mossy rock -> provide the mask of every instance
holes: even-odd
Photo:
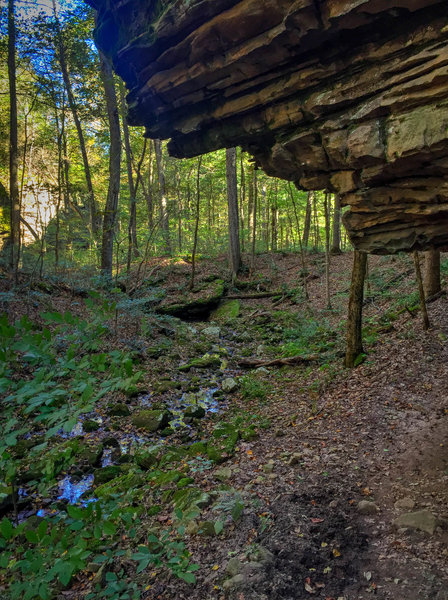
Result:
[[[161,394],[172,390],[179,389],[181,388],[181,383],[179,382],[168,380],[162,380],[162,381],[154,386],[154,392]]]
[[[184,417],[185,418],[202,418],[204,417],[206,413],[205,409],[201,406],[190,406],[185,410]]]
[[[101,485],[110,481],[120,476],[122,472],[120,466],[111,465],[111,466],[104,467],[100,469],[97,469],[94,473],[94,485]]]
[[[132,414],[132,424],[136,427],[151,432],[163,429],[167,427],[171,415],[168,411],[158,410],[142,410]]]
[[[199,358],[194,358],[188,363],[179,367],[179,372],[188,371],[192,368],[219,368],[221,364],[221,360],[218,354],[210,354],[206,353],[206,354]]]
[[[108,407],[108,415],[111,416],[123,417],[130,416],[131,413],[127,405],[123,403],[117,403]]]
[[[77,456],[83,461],[87,462],[90,466],[98,466],[102,456],[104,447],[102,443],[95,447],[87,445],[85,442],[78,447]]]
[[[141,450],[135,454],[134,458],[134,462],[141,468],[145,470],[149,470],[158,463],[157,450],[152,452],[147,450]]]
[[[188,449],[188,455],[191,456],[197,456],[202,454],[206,454],[207,448],[206,443],[202,441],[198,441],[191,444]]]
[[[98,430],[100,428],[100,424],[97,421],[88,419],[83,422],[83,430],[87,433],[93,432]]]
[[[99,498],[106,499],[113,495],[121,495],[125,492],[140,487],[145,483],[143,475],[133,472],[129,472],[113,479],[97,487],[95,491],[96,494]]]
[[[213,311],[210,316],[210,321],[217,321],[222,323],[226,323],[238,317],[240,312],[240,302],[236,299],[234,300],[230,300],[224,301],[219,304],[218,308]]]
[[[177,486],[180,489],[184,488],[191,484],[192,483],[194,483],[194,479],[190,477],[184,477],[178,481]]]
[[[19,440],[16,444],[12,449],[12,453],[13,453],[15,457],[20,459],[25,457],[28,453],[30,449],[37,445],[44,442],[44,436],[40,436],[37,438],[26,439]]]
[[[167,427],[160,431],[160,436],[166,438],[164,437],[169,437],[169,436],[174,434],[175,432],[175,430],[171,427]]]
[[[112,447],[113,448],[119,448],[120,446],[119,441],[113,436],[107,436],[102,441],[104,448]]]
[[[9,510],[13,508],[13,502],[12,487],[7,485],[3,483],[0,483],[0,512],[4,512]]]
[[[216,308],[224,293],[225,289],[224,280],[218,279],[203,285],[199,290],[187,293],[179,302],[173,303],[166,299],[156,308],[156,312],[176,317],[187,320],[198,319],[202,317],[208,317],[210,311]]]

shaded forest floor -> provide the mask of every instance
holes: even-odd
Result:
[[[164,565],[150,565],[137,574],[128,553],[106,567],[126,581],[138,582],[143,598],[167,600],[229,598],[237,600],[347,599],[448,600],[448,405],[448,301],[444,295],[429,305],[431,329],[424,333],[419,312],[410,310],[418,301],[411,257],[369,257],[369,284],[364,311],[366,360],[351,372],[343,368],[344,326],[352,260],[351,253],[331,258],[331,310],[326,306],[323,256],[308,256],[308,302],[304,301],[298,256],[277,254],[258,256],[254,277],[243,273],[229,294],[242,296],[278,290],[275,298],[239,299],[239,307],[211,321],[184,322],[149,312],[164,295],[172,302],[184,295],[190,269],[189,264],[154,261],[147,267],[151,278],[129,298],[122,294],[103,343],[110,348],[132,351],[142,375],[135,389],[107,393],[90,413],[80,416],[80,426],[60,443],[84,443],[92,450],[101,446],[98,461],[86,466],[78,455],[55,476],[54,490],[45,497],[26,490],[29,499],[20,508],[20,519],[55,515],[67,502],[82,503],[95,496],[105,499],[125,494],[129,505],[140,507],[137,542],[144,545],[147,535],[168,527],[180,529],[192,563],[200,565],[193,585],[171,575]],[[7,299],[10,320],[25,314],[39,322],[41,310],[88,314],[80,297],[54,287],[46,293],[41,286],[38,296]],[[76,574],[67,588],[60,591],[61,598],[101,597],[108,584],[99,562]],[[172,426],[150,433],[135,417],[142,410],[169,412]],[[240,363],[244,359],[265,361],[300,355],[310,360],[300,365],[244,370]],[[226,276],[225,259],[198,263],[198,284]],[[118,470],[104,482],[97,473],[112,466]],[[113,543],[127,549],[131,543],[124,534]],[[95,431],[84,430],[86,418],[99,424]],[[409,521],[396,521],[401,515],[419,512]]]

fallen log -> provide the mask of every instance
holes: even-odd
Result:
[[[273,297],[280,296],[284,295],[284,292],[280,291],[273,292],[260,292],[249,294],[233,294],[225,296],[223,299],[256,299]]]
[[[310,362],[318,360],[319,356],[317,355],[312,355],[308,357],[299,356],[295,356],[286,358],[279,358],[266,361],[267,360],[253,359],[241,359],[239,362],[239,366],[246,368],[257,368],[261,367],[282,366],[292,366],[296,365]]]

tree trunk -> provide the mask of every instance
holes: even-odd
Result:
[[[118,203],[120,186],[121,142],[121,136],[118,106],[112,69],[109,60],[100,52],[101,75],[103,83],[108,116],[110,135],[109,168],[109,182],[106,203],[104,213],[102,238],[101,255],[101,269],[104,274],[110,278],[112,276],[114,232]]]
[[[250,269],[252,273],[254,271],[256,238],[257,214],[257,202],[258,198],[257,173],[256,169],[254,167],[253,174],[253,210],[252,233],[252,237],[251,260],[251,265]]]
[[[132,153],[130,141],[129,129],[126,118],[126,104],[124,84],[120,78],[119,84],[121,117],[125,151],[129,192],[130,196],[129,201],[128,245],[128,250],[127,271],[129,272],[132,255],[138,256],[136,228],[136,187],[134,183]]]
[[[9,164],[10,170],[9,174],[10,220],[10,269],[17,283],[20,252],[20,206],[18,182],[18,129],[17,106],[16,73],[16,32],[14,12],[14,0],[9,0],[8,5],[8,71],[9,87],[10,115]]]
[[[226,174],[227,192],[228,214],[229,246],[229,251],[230,263],[232,274],[232,279],[235,279],[238,272],[241,266],[241,259],[239,233],[238,191],[237,186],[236,153],[236,148],[228,148],[226,151]]]
[[[245,248],[245,217],[244,212],[246,189],[245,181],[244,160],[244,154],[242,150],[240,152],[240,200],[239,204],[240,210],[240,231],[241,251],[244,252]]]
[[[303,233],[303,237],[302,241],[304,249],[308,248],[309,241],[309,237],[311,225],[312,203],[314,192],[309,191],[307,195],[307,200],[305,216],[304,228]]]
[[[330,217],[329,204],[330,198],[329,193],[325,191],[324,205],[325,219],[325,252],[326,260],[325,265],[326,283],[326,287],[327,309],[331,309],[330,279]]]
[[[159,190],[159,204],[161,225],[163,237],[163,251],[165,255],[171,256],[171,248],[169,224],[168,206],[167,202],[165,184],[165,176],[162,158],[162,146],[160,138],[153,141],[154,142],[156,161],[158,174]]]
[[[433,296],[441,291],[440,268],[440,250],[433,248],[425,252],[424,284],[424,289],[426,297]]]
[[[332,236],[332,240],[331,255],[337,255],[342,253],[341,248],[341,211],[340,198],[339,194],[335,194],[334,208],[333,225]]]
[[[423,320],[423,326],[424,330],[430,329],[430,324],[426,306],[425,295],[422,277],[420,265],[419,254],[416,250],[413,253],[416,276],[419,291],[420,303],[422,312]]]
[[[100,219],[95,199],[90,169],[84,136],[79,118],[77,106],[73,92],[67,64],[66,57],[66,50],[64,45],[60,23],[58,18],[55,0],[52,0],[56,29],[56,34],[61,72],[67,94],[68,101],[77,132],[84,168],[86,183],[88,192],[90,215],[90,224],[93,235],[98,233],[100,226]]]
[[[192,268],[189,289],[192,290],[194,286],[195,273],[196,265],[196,254],[198,238],[198,234],[200,211],[200,172],[202,161],[202,156],[200,156],[198,160],[197,171],[197,175],[196,184],[197,182],[196,207],[195,224],[192,257]]]
[[[358,356],[363,353],[362,336],[362,309],[364,293],[364,283],[367,260],[367,254],[359,251],[355,249],[353,265],[348,312],[346,345],[345,366],[349,368],[353,368]]]

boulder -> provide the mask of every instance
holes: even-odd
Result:
[[[218,308],[213,311],[210,316],[210,321],[217,321],[223,323],[227,323],[238,317],[240,310],[240,304],[239,300],[235,299],[233,300],[229,300],[223,301],[219,304]]]
[[[222,391],[226,393],[231,393],[235,391],[238,387],[238,385],[237,381],[233,378],[225,378],[222,382],[221,387]]]
[[[203,285],[197,290],[185,293],[183,297],[173,302],[169,297],[163,300],[160,305],[156,308],[156,312],[180,318],[186,320],[195,320],[208,317],[210,313],[218,304],[224,293],[225,289],[224,282],[218,279]]]
[[[170,417],[169,411],[161,410],[142,410],[134,413],[132,416],[132,423],[135,427],[143,429],[150,432],[154,432],[163,429],[168,425]]]
[[[406,528],[423,531],[433,535],[438,523],[437,518],[428,510],[419,511],[410,513],[406,513],[398,517],[394,522],[394,526],[398,529]]]
[[[349,236],[359,250],[381,253],[448,245],[448,102],[446,0],[252,0],[168,0],[164,2],[89,0],[99,11],[95,42],[112,60],[115,69],[128,85],[129,123],[145,126],[148,138],[171,139],[168,148],[173,157],[191,157],[225,147],[240,146],[251,154],[267,174],[294,182],[301,190],[328,189],[341,195],[341,205],[350,207],[343,217]],[[157,310],[183,318],[197,318],[216,306],[222,296],[222,281],[216,292],[212,282],[208,291],[187,295],[178,302],[165,299]]]

